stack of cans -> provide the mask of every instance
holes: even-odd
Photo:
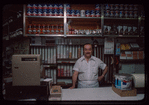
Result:
[[[27,7],[27,15],[30,16],[63,16],[63,4],[28,4]]]
[[[137,12],[138,8],[138,5],[128,4],[105,4],[104,7],[105,11],[104,9],[104,13],[105,15],[103,16],[108,17],[113,17],[128,18],[137,18],[138,16],[138,10]]]
[[[95,9],[95,17],[100,17],[101,11],[101,6],[98,4],[96,4]]]

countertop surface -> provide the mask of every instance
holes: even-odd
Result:
[[[145,95],[143,94],[137,94],[137,96],[132,96],[122,97],[115,93],[112,89],[112,87],[101,87],[99,88],[83,88],[67,89],[62,89],[62,98],[61,96],[62,100],[61,98],[62,101],[65,100],[63,101],[67,100],[65,101],[72,100],[94,100],[98,101],[97,100],[101,101],[112,100],[116,101],[116,100],[120,101],[121,100],[129,100],[127,101],[131,100],[129,101],[133,100],[135,101],[144,99]]]

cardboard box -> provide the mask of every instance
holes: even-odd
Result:
[[[122,53],[120,55],[120,59],[126,59],[126,54]]]
[[[62,93],[62,87],[58,85],[54,86],[52,86],[52,88],[50,92],[50,97],[61,97]]]
[[[139,59],[144,59],[144,51],[139,51]]]
[[[133,88],[132,90],[125,90],[117,89],[114,85],[113,83],[112,85],[112,90],[116,93],[122,97],[131,96],[136,96],[137,94],[137,89]]]

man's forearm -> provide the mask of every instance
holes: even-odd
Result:
[[[72,77],[72,85],[74,88],[77,80],[77,75],[74,73]]]
[[[108,67],[106,66],[102,74],[104,77],[107,72],[108,71]]]

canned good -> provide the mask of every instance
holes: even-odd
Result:
[[[120,6],[119,9],[119,10],[123,10],[124,8],[123,9],[123,4],[118,5]]]
[[[47,16],[48,14],[48,10],[47,9],[43,9],[43,16]]]
[[[32,9],[27,9],[27,15],[30,16],[32,15]]]
[[[70,10],[68,8],[66,11],[66,16],[70,16]]]
[[[108,10],[106,10],[105,16],[108,17],[110,16],[110,11]]]
[[[129,17],[132,18],[133,18],[133,11],[129,11]]]
[[[98,4],[95,5],[95,10],[100,10],[100,5]]]
[[[128,12],[128,11],[123,12],[125,13],[124,17],[127,18],[129,17]]]
[[[90,12],[91,11],[87,10],[86,9],[85,14],[86,17],[90,17]]]
[[[76,10],[75,16],[79,17],[80,15],[80,10]]]
[[[95,17],[100,17],[100,13],[99,10],[96,10],[95,13]]]
[[[38,4],[37,7],[37,9],[42,9],[42,4]]]
[[[120,11],[119,16],[121,18],[124,16],[123,11]]]
[[[128,10],[128,4],[125,4],[124,6],[124,10]]]
[[[110,4],[110,10],[114,10],[114,4]]]
[[[53,5],[54,9],[58,9],[58,4],[55,4]]]
[[[37,16],[37,9],[32,9],[32,14],[33,16]]]
[[[33,4],[32,9],[37,9],[37,4]]]
[[[59,9],[63,9],[63,4],[59,4],[58,8],[59,6]]]
[[[52,16],[53,12],[52,13],[53,10],[52,9],[48,9],[48,14],[46,15],[51,16]]]
[[[134,11],[134,18],[137,18],[138,16],[138,11]]]
[[[43,4],[43,9],[48,9],[48,8],[47,4]]]
[[[53,5],[52,4],[48,4],[47,7],[47,9],[53,9]]]
[[[90,15],[91,17],[95,17],[95,11],[93,10],[91,10],[91,14]]]
[[[66,4],[66,9],[70,9],[70,4]]]
[[[138,10],[138,5],[136,5],[138,4],[134,5],[134,10]]]
[[[119,11],[117,9],[115,12],[115,17],[119,17]]]
[[[129,6],[129,10],[133,10],[133,5],[131,3]]]
[[[27,9],[32,9],[32,4],[28,4],[27,7]]]
[[[105,10],[110,9],[110,5],[109,4],[105,4],[105,9],[107,9]]]
[[[42,9],[38,9],[38,16],[42,16]]]
[[[53,11],[53,16],[58,16],[58,11],[59,10],[55,9]]]
[[[75,10],[70,10],[70,16],[75,16]]]
[[[119,8],[119,4],[115,4],[115,10],[118,10]]]
[[[114,17],[114,11],[111,11],[110,13],[110,17]]]
[[[81,10],[81,17],[85,17],[85,10]]]
[[[59,16],[63,16],[63,9],[59,9]]]

